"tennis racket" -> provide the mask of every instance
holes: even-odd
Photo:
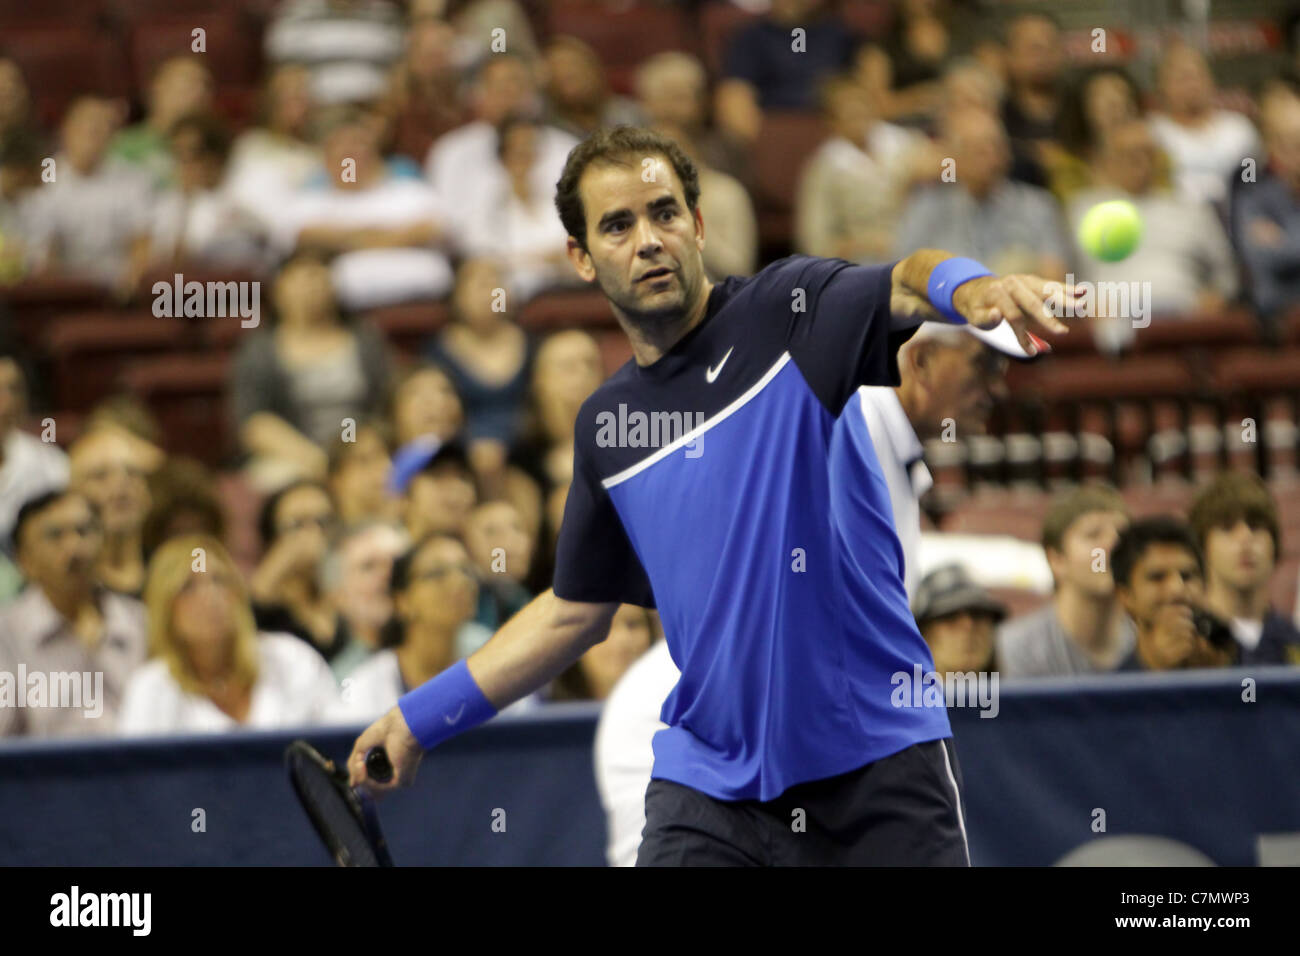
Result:
[[[336,864],[345,867],[393,867],[392,861],[379,825],[373,802],[369,796],[349,786],[347,772],[325,758],[306,741],[296,740],[285,751],[286,767],[292,784],[300,802]],[[365,761],[368,777],[383,784],[393,778],[393,768],[383,747],[374,747],[367,752]]]

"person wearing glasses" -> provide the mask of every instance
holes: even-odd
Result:
[[[320,482],[305,480],[290,485],[269,498],[262,507],[258,524],[264,554],[249,582],[254,616],[258,630],[293,634],[310,644],[330,663],[349,643],[333,604],[321,588],[318,571],[337,523],[336,509],[327,489]]]
[[[125,689],[117,730],[120,735],[199,733],[312,725],[342,719],[338,686],[328,665],[316,651],[287,634],[260,632],[255,623],[248,592],[228,552],[216,538],[208,535],[182,535],[165,542],[151,558],[145,592],[151,660],[136,670]]]
[[[344,680],[342,693],[345,710],[357,720],[373,720],[396,705],[399,698],[447,669],[460,658],[458,635],[476,614],[479,590],[478,574],[465,546],[458,538],[443,534],[432,534],[423,539],[394,563],[391,578],[394,612],[395,645],[375,653]],[[522,710],[536,706],[536,698],[530,695],[509,710]]]

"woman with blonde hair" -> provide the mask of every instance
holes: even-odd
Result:
[[[152,659],[133,674],[125,691],[119,726],[120,734],[209,732],[233,729],[308,725],[337,719],[339,711],[338,688],[327,664],[318,652],[296,637],[257,633],[248,591],[225,547],[215,538],[205,535],[186,535],[169,540],[158,549],[150,562],[144,594]]]

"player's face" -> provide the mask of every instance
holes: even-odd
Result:
[[[1156,543],[1149,546],[1132,570],[1129,586],[1118,588],[1118,594],[1125,609],[1141,628],[1148,627],[1161,607],[1170,604],[1194,606],[1199,604],[1203,586],[1202,577],[1194,555],[1180,545]]]
[[[670,164],[663,157],[651,156],[633,166],[600,164],[589,167],[578,185],[586,216],[588,253],[584,253],[571,238],[568,252],[577,272],[588,283],[594,279],[617,310],[635,324],[652,325],[678,319],[689,312],[703,292],[704,274],[701,252],[704,244],[702,215],[687,208],[681,186]]]
[[[1123,512],[1109,511],[1086,512],[1072,522],[1062,537],[1062,549],[1049,553],[1049,560],[1057,580],[1066,582],[1095,597],[1102,598],[1111,595],[1115,588],[1110,566],[1110,554],[1118,539],[1119,534],[1129,523]]]
[[[1208,532],[1205,543],[1206,563],[1212,578],[1236,589],[1255,589],[1267,583],[1274,565],[1274,547],[1272,537],[1267,527],[1260,521],[1251,522],[1243,518],[1226,526],[1213,528]]]

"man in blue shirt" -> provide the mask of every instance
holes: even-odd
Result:
[[[858,442],[840,414],[859,385],[898,385],[897,349],[926,318],[993,327],[1005,318],[1028,355],[1039,351],[1031,332],[1064,332],[1053,312],[1068,290],[1035,276],[993,277],[977,263],[927,249],[884,267],[799,256],[774,262],[755,276],[710,284],[703,270],[704,228],[696,169],[675,143],[646,130],[623,127],[599,131],[571,152],[555,197],[577,274],[600,285],[633,347],[634,357],[586,401],[576,423],[574,475],[558,543],[554,586],[517,614],[478,652],[410,694],[359,737],[348,765],[353,783],[378,792],[409,781],[423,752],[544,684],[604,637],[620,602],[658,608],[681,680],[665,703],[639,863],[967,863],[964,823],[944,701],[926,701],[899,685],[934,665],[909,610],[887,486],[869,443]],[[382,744],[397,771],[389,786],[365,781],[364,752]]]

